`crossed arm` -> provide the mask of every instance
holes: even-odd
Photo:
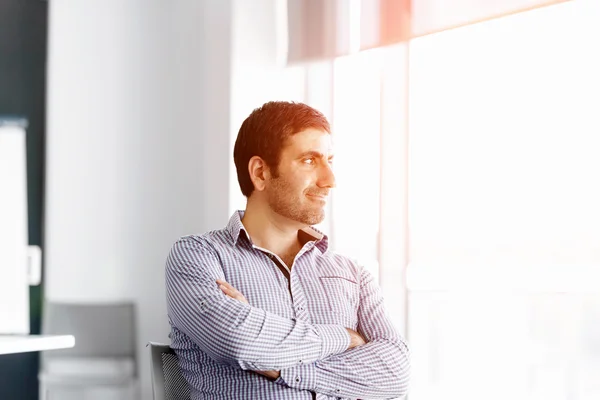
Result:
[[[249,305],[249,303],[242,293],[240,292],[227,282],[223,280],[219,279],[216,282],[225,295],[231,298],[242,302]],[[348,328],[345,328],[350,336],[350,343],[348,349],[351,349],[366,343],[363,337],[358,333]],[[276,380],[281,376],[280,371],[274,370],[268,371],[254,371],[272,380]]]
[[[225,284],[219,257],[210,245],[197,238],[184,238],[174,245],[167,261],[166,278],[169,316],[179,329],[187,335],[208,355],[217,361],[244,369],[258,372],[272,379],[278,384],[333,396],[353,398],[389,398],[404,395],[407,389],[409,366],[408,349],[385,315],[381,295],[369,274],[365,273],[361,280],[361,304],[358,311],[360,335],[340,325],[311,324],[301,320],[291,320],[252,306],[241,300],[232,287]],[[224,288],[218,288],[217,279]]]

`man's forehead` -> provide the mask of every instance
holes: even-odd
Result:
[[[322,130],[309,128],[292,135],[288,137],[284,144],[284,150],[286,150],[300,153],[305,152],[312,151],[321,153],[325,155],[331,155],[333,152],[333,144],[332,135],[326,131]]]

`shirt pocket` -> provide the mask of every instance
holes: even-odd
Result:
[[[336,276],[321,276],[319,278],[329,305],[329,308],[339,322],[347,328],[356,329],[357,321],[357,312],[359,297],[358,285],[354,279],[350,277]]]

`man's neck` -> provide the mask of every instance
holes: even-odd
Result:
[[[302,248],[298,238],[298,230],[305,228],[300,224],[290,220],[274,212],[267,206],[255,203],[249,200],[243,217],[242,222],[254,245],[270,251],[282,257],[287,256],[291,253],[295,254]]]

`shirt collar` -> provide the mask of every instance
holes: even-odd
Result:
[[[241,221],[245,212],[241,210],[236,210],[232,215],[226,227],[226,231],[227,230],[231,236],[234,245],[237,245],[238,240],[242,231],[244,232],[248,240],[251,240],[246,230]]]
[[[315,246],[324,254],[328,248],[328,236],[317,229],[311,226],[298,231],[298,236],[302,244],[311,241],[315,241]],[[234,245],[237,245],[239,239],[242,231],[243,231],[249,242],[252,243],[250,237],[242,223],[241,219],[243,218],[244,212],[243,210],[237,210],[232,215],[226,227],[226,229],[231,236]]]

